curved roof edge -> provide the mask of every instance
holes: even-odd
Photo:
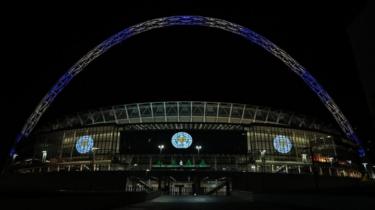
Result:
[[[154,102],[138,103],[118,105],[75,113],[49,122],[40,127],[39,131],[49,131],[94,125],[115,124],[156,123],[208,123],[251,124],[255,123],[281,125],[290,127],[303,128],[331,132],[338,132],[332,125],[304,115],[291,112],[287,112],[276,109],[246,104],[219,102],[193,101],[165,101],[161,102]]]

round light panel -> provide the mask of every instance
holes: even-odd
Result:
[[[290,139],[286,136],[282,135],[278,135],[274,138],[273,143],[273,145],[276,150],[281,153],[285,154],[290,152],[292,148],[292,143]]]
[[[172,137],[171,142],[174,147],[180,149],[184,149],[189,148],[192,144],[192,136],[189,134],[185,132],[177,132],[179,133],[175,133]]]
[[[84,135],[86,136],[82,136],[77,140],[76,144],[76,148],[77,152],[81,154],[85,154],[91,151],[93,147],[94,143],[94,141],[92,137],[88,135]]]

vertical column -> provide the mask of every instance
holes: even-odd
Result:
[[[59,160],[63,159],[62,158],[63,150],[63,144],[65,139],[66,133],[66,131],[63,131],[62,141],[61,139],[60,143],[58,143],[59,147]]]
[[[201,177],[195,176],[193,180],[192,191],[193,195],[197,194],[201,194],[200,189],[201,188],[200,185],[201,179],[199,178]]]
[[[228,177],[226,181],[226,196],[229,196],[231,193],[231,178]]]
[[[251,138],[250,137],[250,133],[249,129],[246,129],[247,146],[248,152],[249,153],[251,153],[252,149],[250,140]]]
[[[119,149],[120,151],[120,131],[117,127],[115,130],[115,137],[116,141],[115,139],[116,145],[116,154],[119,154],[120,153]]]
[[[217,168],[217,156],[215,154],[214,161],[214,169],[216,172]]]
[[[250,166],[253,158],[252,155],[252,149],[250,139],[251,139],[250,132],[248,128],[245,129],[246,133],[247,149],[247,170],[250,171],[250,167],[252,166]],[[250,159],[249,157],[250,155]]]
[[[77,130],[74,130],[73,137],[72,141],[71,142],[72,146],[71,144],[70,159],[71,160],[72,160],[73,152],[76,139],[76,134]]]
[[[161,189],[161,176],[159,176],[158,179],[158,190],[160,193]]]

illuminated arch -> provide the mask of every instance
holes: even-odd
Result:
[[[42,115],[54,100],[57,95],[63,90],[65,86],[91,62],[99,56],[104,53],[112,47],[133,36],[153,29],[179,25],[187,25],[202,26],[221,29],[227,31],[240,35],[269,52],[279,59],[284,63],[306,83],[316,94],[331,113],[347,137],[360,146],[359,155],[364,157],[365,153],[362,144],[355,134],[349,122],[329,95],[310,73],[289,55],[269,40],[247,28],[227,21],[215,18],[198,16],[171,16],[169,17],[157,18],[132,26],[121,31],[104,41],[90,51],[84,56],[67,71],[44,97],[26,122],[21,132],[17,137],[16,144],[29,135],[38,122]]]

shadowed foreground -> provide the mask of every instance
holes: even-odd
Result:
[[[365,195],[343,195],[320,193],[266,193],[262,194],[258,193],[254,194],[249,192],[241,191],[233,191],[231,196],[170,196],[164,195],[160,196],[156,193],[147,194],[139,193],[109,192],[83,192],[43,193],[11,194],[2,194],[0,199],[1,209],[21,209],[25,210],[30,209],[48,210],[53,209],[67,209],[92,210],[96,209],[135,210],[169,210],[176,209],[180,210],[197,209],[208,210],[212,209],[229,210],[251,210],[272,210],[295,209],[323,209],[360,210],[373,209],[375,202],[373,198],[373,194]]]
[[[163,210],[176,209],[180,210],[189,209],[232,209],[236,210],[247,209],[324,209],[357,210],[372,209],[375,204],[375,183],[371,181],[363,181],[355,179],[338,179],[334,177],[320,177],[273,174],[243,173],[221,174],[216,175],[231,177],[232,183],[231,196],[159,196],[161,192],[124,192],[126,185],[126,177],[138,174],[128,174],[121,172],[101,172],[99,173],[59,173],[10,175],[0,177],[0,209],[20,209],[24,210],[31,209],[45,210],[68,209],[90,210],[103,209],[144,209]],[[200,177],[213,175],[199,172]],[[172,176],[178,176],[177,172]]]
[[[231,209],[236,210],[246,209],[261,210],[273,210],[296,209],[347,209],[356,210],[371,209],[375,203],[370,196],[368,197],[335,196],[319,195],[304,195],[258,194],[254,195],[247,192],[234,192],[232,196],[223,197],[213,196],[163,196],[144,202],[130,205],[120,208],[114,208],[117,210],[130,210],[134,209],[141,210],[145,209],[156,210],[170,210],[174,209],[183,210],[198,209],[207,210],[214,209],[227,210]]]
[[[156,210],[168,210],[177,209],[181,210],[196,209],[203,210],[218,209],[222,210],[231,209],[235,210],[248,209],[254,209],[258,210],[265,209],[291,209],[290,207],[286,207],[276,206],[271,204],[261,203],[255,203],[252,197],[247,198],[243,198],[236,196],[220,197],[222,196],[161,196],[152,200],[144,202],[131,205],[122,208],[118,208],[115,210],[141,210],[145,209]]]

